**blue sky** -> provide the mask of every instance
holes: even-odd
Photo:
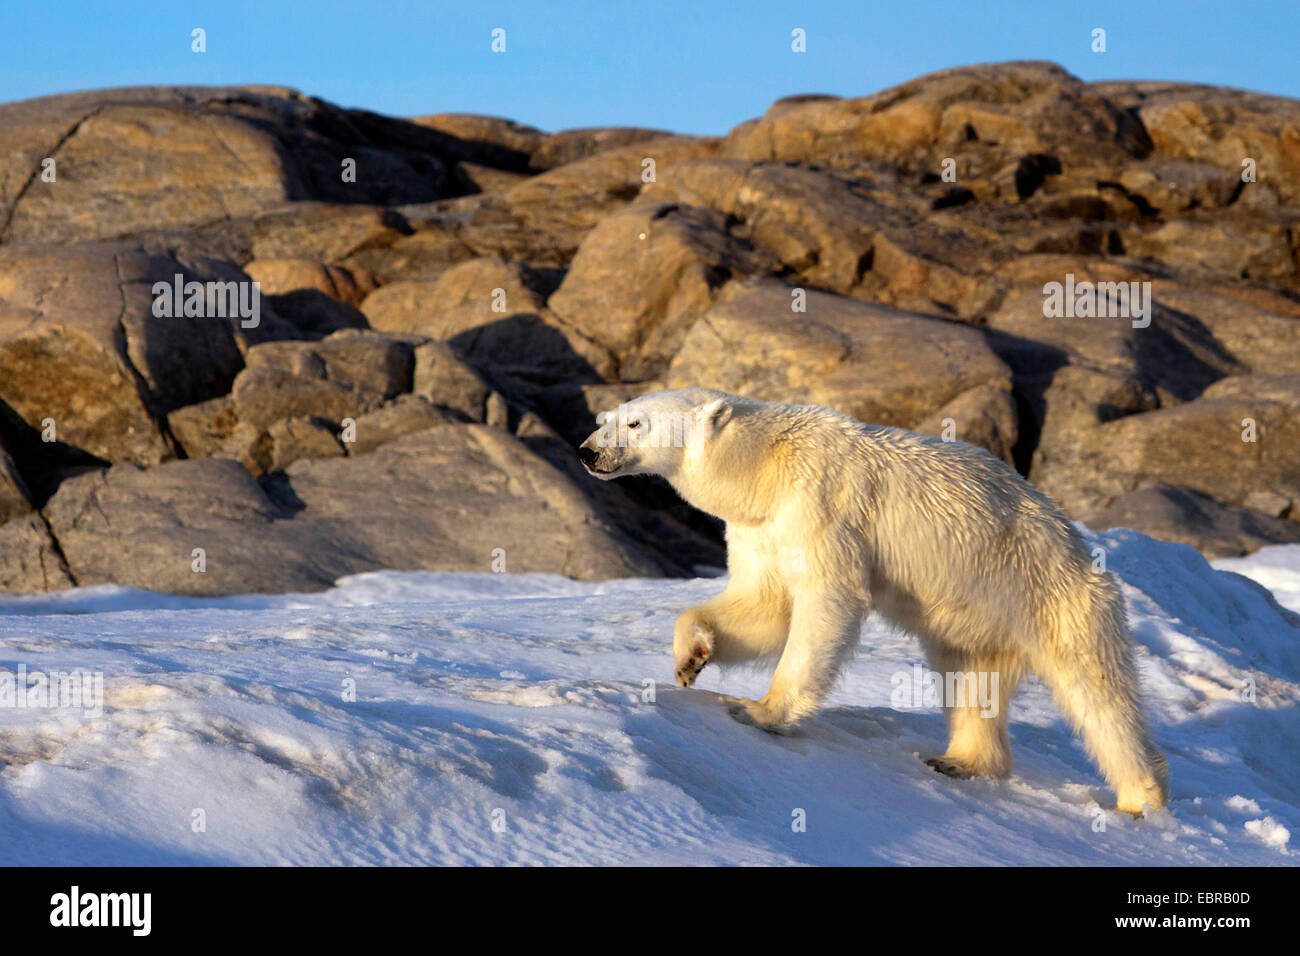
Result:
[[[663,0],[584,2],[438,2],[227,0],[217,3],[0,0],[0,102],[80,89],[128,85],[258,83],[290,86],[336,102],[403,116],[458,110],[503,115],[547,129],[602,125],[643,125],[696,133],[722,133],[782,96],[806,91],[860,96],[937,69],[968,63],[1030,58],[1054,60],[1085,79],[1141,78],[1207,82],[1300,97],[1300,1],[1199,0],[1047,0],[802,2]],[[206,29],[207,53],[190,52],[190,30]],[[791,29],[807,31],[807,53],[791,53]],[[491,30],[506,29],[506,53],[490,52]],[[1107,53],[1091,52],[1091,31],[1106,29]]]

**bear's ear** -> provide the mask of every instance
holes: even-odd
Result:
[[[700,407],[697,411],[697,420],[702,423],[711,431],[716,431],[722,428],[732,417],[733,409],[726,398],[718,398]]]

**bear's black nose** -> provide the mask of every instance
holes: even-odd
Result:
[[[581,462],[588,467],[593,466],[598,456],[598,452],[594,449],[586,446],[580,446],[577,452]]]

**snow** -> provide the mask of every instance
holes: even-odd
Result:
[[[936,774],[921,761],[946,744],[939,710],[891,708],[892,679],[922,661],[917,642],[871,619],[860,650],[822,715],[788,738],[770,736],[734,721],[712,692],[759,697],[769,673],[706,670],[692,691],[672,684],[671,629],[677,612],[719,591],[720,580],[577,583],[559,577],[385,572],[348,577],[323,594],[189,599],[109,586],[0,600],[0,673],[102,673],[102,707],[0,707],[0,864],[423,864],[427,863],[776,864],[1292,864],[1300,859],[1291,837],[1300,827],[1300,619],[1280,605],[1300,611],[1300,546],[1277,547],[1210,566],[1194,550],[1119,530],[1092,538],[1124,582],[1155,736],[1169,757],[1174,787],[1170,808],[1138,819],[1102,810],[1114,800],[1042,686],[1030,680],[1012,704],[1014,770],[1010,779],[958,781]]]

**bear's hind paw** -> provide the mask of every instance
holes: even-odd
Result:
[[[962,763],[945,756],[939,756],[926,759],[925,763],[941,774],[958,779],[969,779],[976,775]]]

